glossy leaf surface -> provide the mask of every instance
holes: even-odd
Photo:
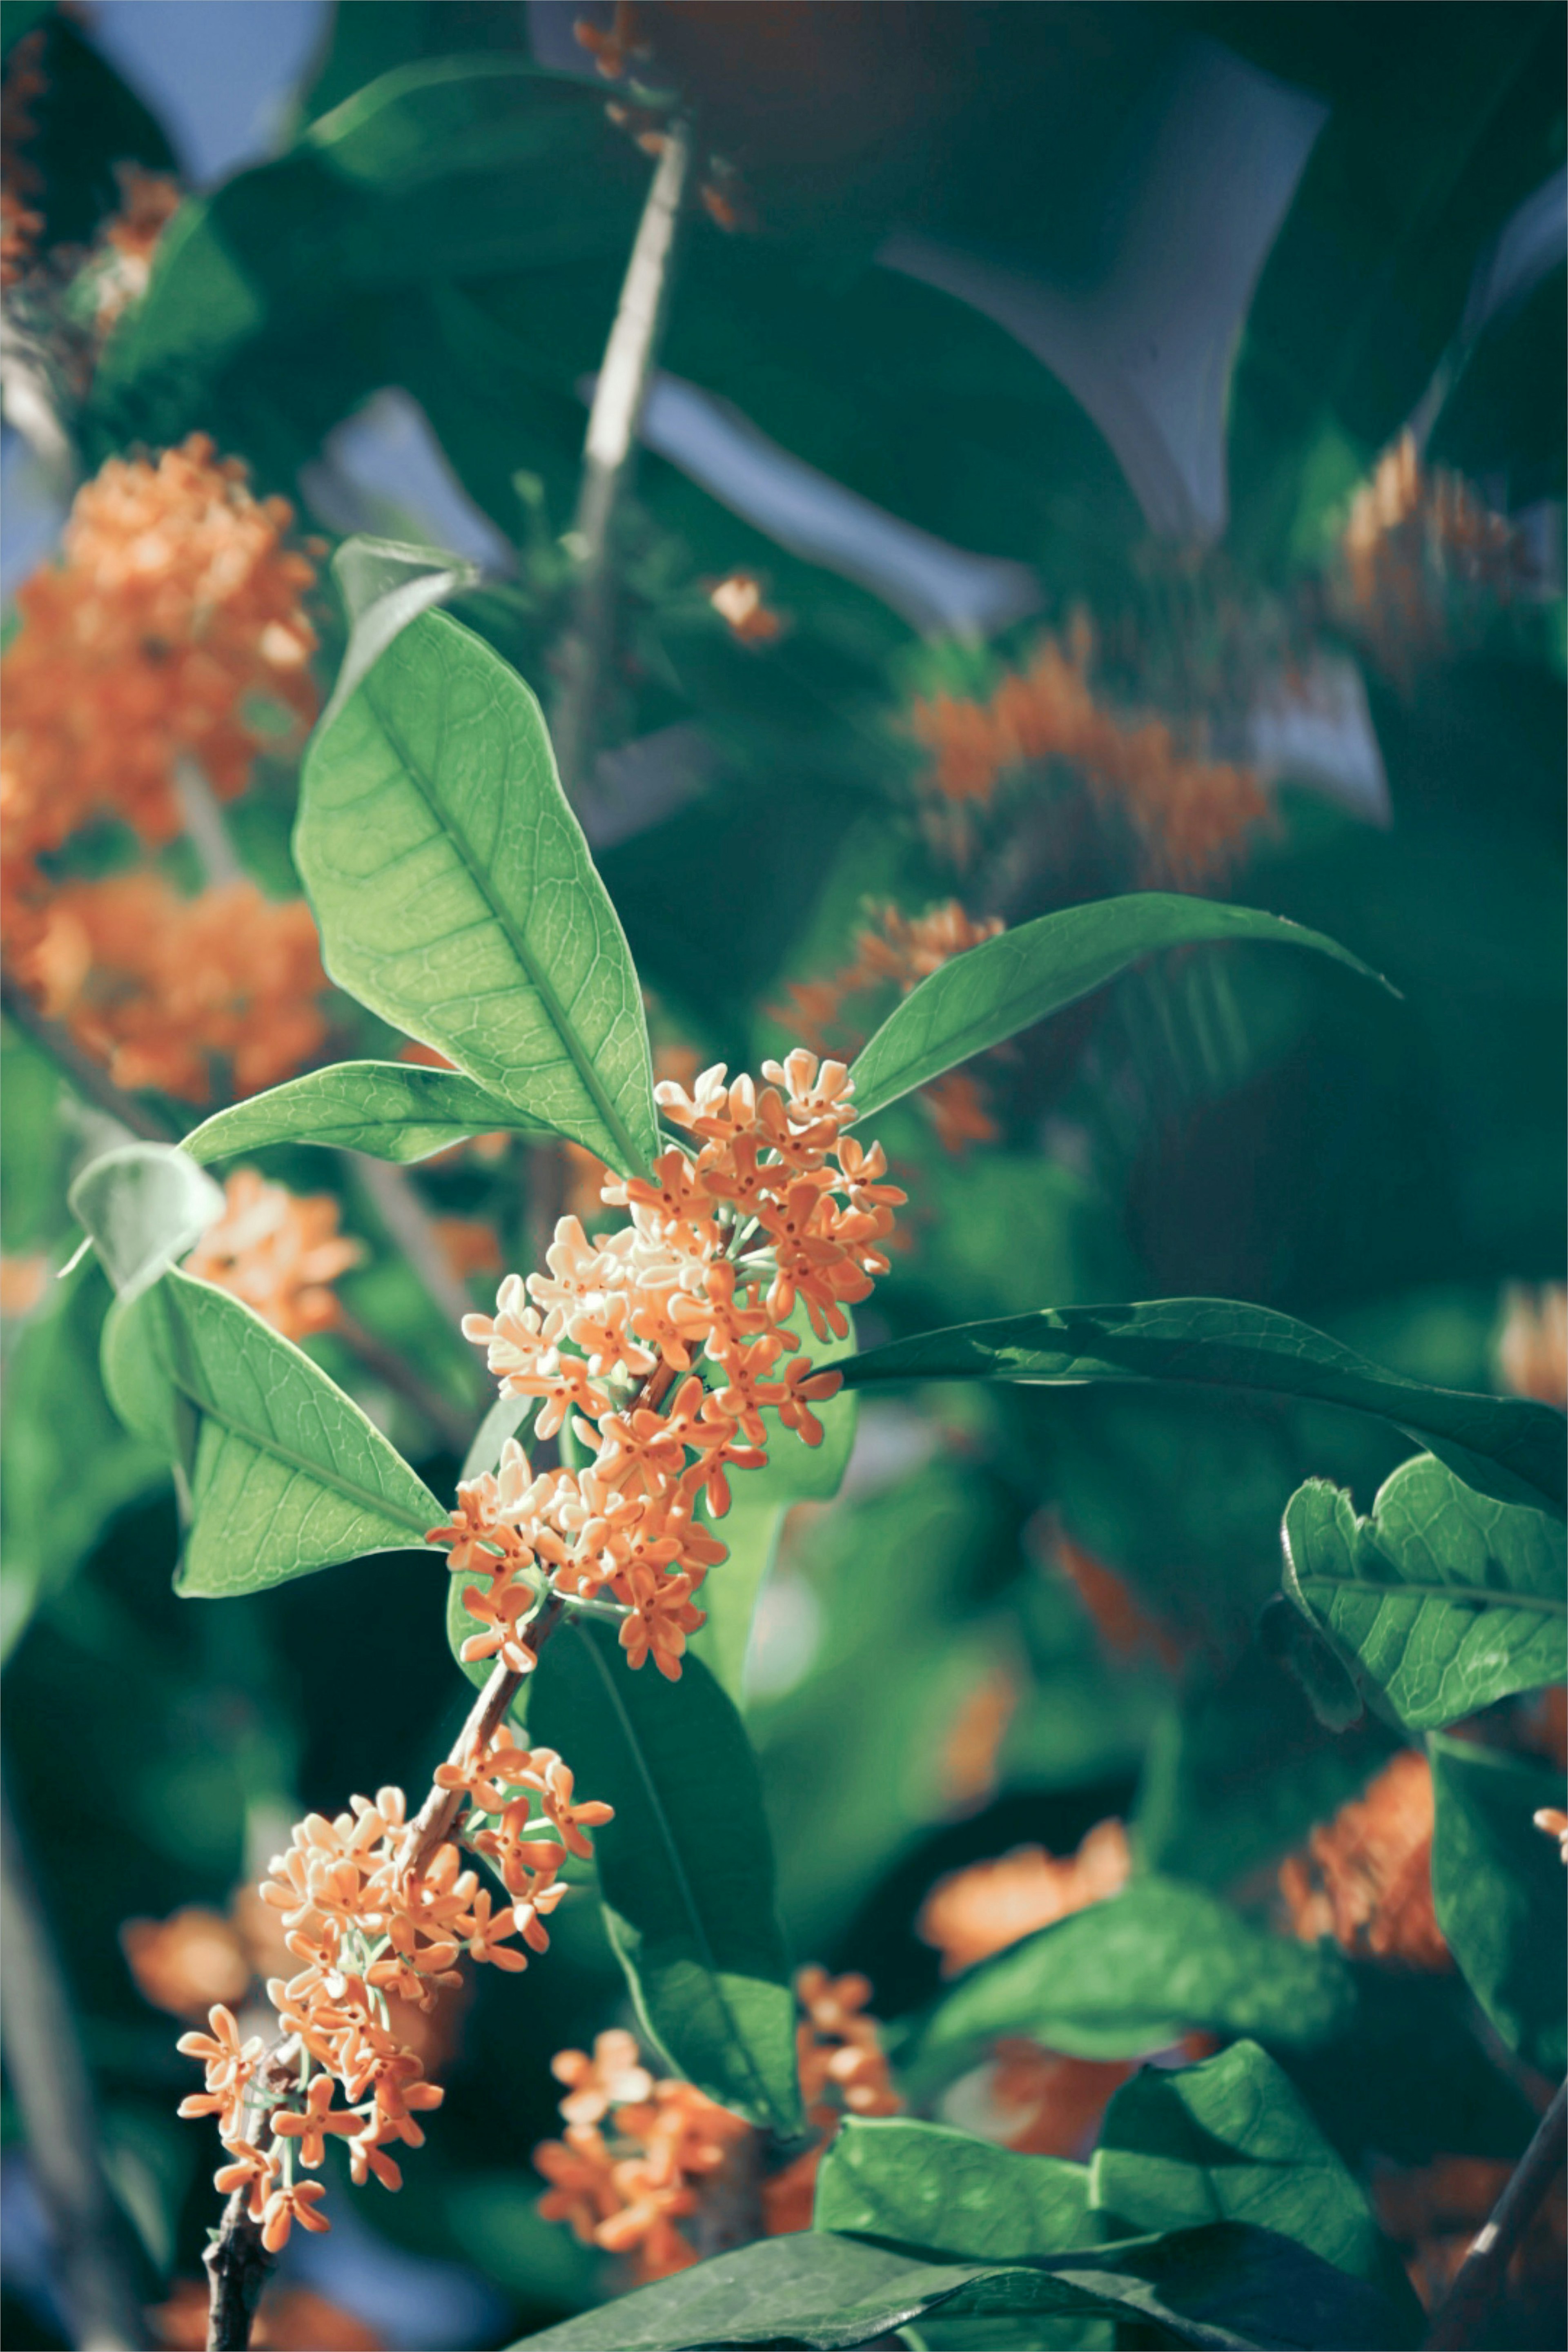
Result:
[[[416,1161],[474,1135],[506,1130],[532,1133],[549,1132],[543,1124],[462,1074],[407,1063],[342,1062],[304,1075],[216,1113],[185,1139],[182,1150],[203,1164],[286,1142],[358,1150],[402,1164]]]
[[[1563,1986],[1568,1975],[1568,1924],[1564,1916],[1563,1870],[1556,1842],[1533,1826],[1536,1809],[1565,1807],[1564,1776],[1545,1765],[1436,1734],[1430,1738],[1435,1811],[1431,1874],[1436,1920],[1466,1979],[1507,2044],[1544,2074],[1561,2077],[1568,2060],[1564,2033]]]
[[[1351,1496],[1322,1481],[1311,1481],[1294,1496],[1285,1514],[1286,1591],[1338,1647],[1364,1687],[1369,1686],[1406,1727],[1420,1730],[1441,1727],[1513,1693],[1560,1681],[1568,1674],[1568,1559],[1563,1524],[1538,1512],[1512,1509],[1472,1490],[1429,1455],[1402,1465],[1377,1495],[1370,1519],[1357,1517]]]
[[[1151,1876],[1134,1880],[1122,1893],[1056,1922],[974,1968],[931,2011],[906,2063],[921,2084],[952,2069],[973,2052],[1000,2035],[1026,2033],[1067,2054],[1101,2059],[1141,2055],[1171,2044],[1190,2028],[1258,2036],[1284,2046],[1310,2047],[1345,2022],[1355,2006],[1351,1972],[1337,1951],[1277,1937],[1245,1921],[1228,1904],[1179,1881]]]
[[[1021,2261],[1095,2243],[1103,2232],[1089,2214],[1089,2168],[1056,2158],[1018,2154],[961,2130],[900,2117],[849,2118],[841,2125],[821,2162],[814,2208],[814,2227],[864,2234],[949,2256],[977,2261]]]
[[[187,1488],[193,1518],[175,1587],[188,1597],[224,1598],[261,1590],[363,1553],[416,1547],[443,1513],[428,1489],[363,1412],[311,1360],[229,1294],[172,1269],[152,1286],[118,1303],[104,1325],[104,1381],[116,1409],[132,1430],[172,1453]]]
[[[1316,950],[1369,978],[1378,977],[1345,950],[1322,935],[1264,912],[1176,894],[1149,892],[1085,904],[1037,918],[952,959],[911,990],[863,1049],[852,1068],[859,1115],[871,1114],[952,1067],[1091,992],[1150,953],[1167,947],[1233,940],[1282,943]]]
[[[699,1660],[688,1659],[679,1685],[664,1681],[650,1660],[632,1672],[611,1628],[582,1621],[563,1626],[545,1648],[529,1692],[530,1737],[568,1758],[583,1795],[614,1805],[616,1819],[595,1832],[595,1861],[610,1937],[625,1967],[641,2023],[667,2061],[710,2096],[787,2137],[800,2126],[790,1968],[775,1911],[773,1858],[756,1763],[734,1706]]]
[[[1565,1433],[1563,1417],[1543,1404],[1447,1391],[1378,1367],[1332,1339],[1276,1310],[1237,1301],[1196,1298],[1053,1309],[953,1327],[889,1342],[845,1363],[845,1385],[858,1387],[896,1380],[976,1378],[1030,1382],[1172,1382],[1295,1396],[1373,1413],[1418,1436],[1468,1484],[1500,1500],[1563,1514]]]
[[[626,1171],[647,1165],[658,1150],[646,1024],[626,940],[561,787],[538,701],[500,656],[447,615],[429,612],[406,627],[309,750],[294,849],[321,926],[330,973],[383,1016],[437,1047],[488,1089]]]

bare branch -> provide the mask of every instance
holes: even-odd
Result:
[[[1510,2261],[1568,2155],[1568,2084],[1566,2081],[1557,2091],[1531,2143],[1461,2265],[1426,2338],[1426,2352],[1461,2352],[1487,2342],[1492,2308],[1504,2287]]]
[[[21,989],[7,976],[0,984],[0,1003],[6,1016],[52,1059],[75,1089],[83,1097],[144,1140],[169,1144],[179,1140],[175,1129],[160,1115],[116,1086],[105,1069],[80,1050],[65,1028],[43,1015]]]

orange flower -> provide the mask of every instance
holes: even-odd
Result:
[[[765,604],[763,584],[754,574],[736,571],[711,588],[708,601],[741,643],[756,646],[776,641],[784,628],[781,617]]]
[[[250,1170],[238,1170],[226,1181],[226,1207],[185,1261],[185,1271],[233,1293],[285,1337],[296,1341],[335,1325],[342,1309],[330,1284],[364,1255],[363,1244],[338,1233],[339,1205],[333,1195],[297,1196]]]
[[[120,162],[114,167],[121,192],[121,210],[107,223],[91,289],[95,303],[94,331],[100,339],[105,337],[124,311],[143,295],[149,283],[153,255],[162,233],[182,201],[178,182],[170,175],[148,172],[133,162]]]
[[[1568,1866],[1568,1812],[1553,1808],[1544,1808],[1536,1811],[1532,1816],[1533,1824],[1544,1833],[1556,1839],[1559,1843],[1563,1862]]]
[[[300,601],[315,576],[310,558],[284,547],[293,513],[283,499],[254,499],[238,460],[218,460],[211,441],[198,434],[156,460],[112,458],[78,494],[62,539],[62,562],[36,572],[16,595],[21,626],[2,659],[6,727],[0,793],[8,853],[52,848],[100,811],[120,815],[153,845],[172,839],[182,828],[175,768],[192,759],[220,798],[241,792],[266,739],[248,713],[258,699],[283,709],[300,730],[316,715],[308,664],[317,640]]]
[[[569,2095],[560,2102],[560,2112],[567,2125],[594,2125],[599,2123],[614,2105],[644,2103],[653,2091],[653,2079],[641,2064],[635,2038],[625,2031],[616,2030],[596,2036],[592,2058],[574,2049],[558,2053],[552,2061],[552,2070],[557,2079],[568,2086]]]
[[[1006,2117],[1003,2144],[1023,2153],[1077,2158],[1093,2142],[1111,2095],[1136,2071],[1131,2062],[1087,2060],[1053,2052],[1026,2037],[1002,2038],[994,2047],[990,2091],[994,2105]]]
[[[1513,1394],[1535,1399],[1563,1411],[1568,1410],[1568,1287],[1559,1284],[1543,1286],[1534,1290],[1526,1286],[1510,1286],[1504,1295],[1505,1318],[1497,1343],[1498,1368],[1504,1386]]]
[[[297,2221],[308,2231],[321,2232],[328,2230],[331,2224],[317,2210],[327,2192],[320,2182],[310,2181],[276,2189],[268,2198],[263,2212],[262,2242],[268,2253],[279,2254],[288,2241],[293,2222]]]
[[[1017,1706],[1019,1691],[1016,1676],[1005,1664],[993,1664],[964,1697],[949,1725],[942,1744],[940,1771],[942,1792],[952,1811],[963,1812],[976,1810],[994,1793],[997,1781],[997,1760],[1001,1745]]]
[[[1307,1941],[1331,1936],[1346,1949],[1428,1970],[1443,1970],[1453,1965],[1433,1910],[1430,1867],[1434,1812],[1430,1766],[1423,1752],[1404,1749],[1369,1783],[1363,1796],[1345,1804],[1330,1823],[1312,1830],[1306,1854],[1291,1855],[1280,1867],[1279,1883],[1295,1933]]]
[[[384,2339],[356,2316],[310,2288],[270,2285],[264,2290],[248,2340],[256,2352],[383,2352]],[[176,2280],[170,2299],[149,2314],[157,2343],[174,2352],[205,2352],[211,2293],[205,2281]]]
[[[35,258],[45,226],[44,216],[26,201],[43,192],[43,172],[27,151],[38,131],[30,107],[47,86],[41,62],[45,34],[40,26],[16,42],[5,66],[3,99],[0,102],[0,286],[10,288],[24,277]]]
[[[1492,512],[1462,477],[1443,468],[1424,468],[1414,436],[1407,430],[1380,458],[1373,475],[1355,494],[1342,536],[1338,573],[1330,585],[1336,609],[1385,671],[1407,687],[1416,667],[1472,638],[1488,604],[1507,605],[1518,593],[1536,585],[1522,538],[1504,516]]]
[[[1044,1531],[1049,1556],[1072,1582],[1108,1654],[1118,1662],[1152,1654],[1170,1674],[1180,1670],[1184,1651],[1169,1629],[1143,1607],[1125,1579],[1101,1562],[1052,1522]]]
[[[1085,1836],[1074,1856],[1057,1859],[1040,1847],[1023,1846],[996,1860],[969,1865],[940,1879],[928,1895],[916,1922],[917,1933],[942,1954],[942,1976],[952,1976],[1062,1917],[1113,1895],[1125,1884],[1131,1865],[1124,1827],[1114,1818],[1097,1824]]]
[[[49,1266],[47,1257],[40,1253],[0,1255],[0,1318],[24,1318],[42,1302],[48,1286]]]
[[[136,1986],[146,2000],[176,2015],[204,2015],[214,2003],[233,2004],[245,1999],[253,1970],[238,1933],[224,1916],[197,1906],[187,1906],[162,1921],[135,1918],[123,1922],[119,1937]]]

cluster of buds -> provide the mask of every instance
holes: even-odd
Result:
[[[853,1050],[865,1040],[865,1023],[847,1010],[852,1000],[893,987],[904,994],[954,957],[998,936],[1005,927],[1002,917],[971,919],[958,899],[950,899],[912,917],[890,904],[871,907],[869,926],[856,936],[851,961],[824,980],[790,984],[788,1009],[781,1008],[774,1017],[789,1020],[822,1051],[831,1043],[841,1050]],[[994,1140],[999,1130],[988,1109],[982,1083],[969,1071],[950,1071],[921,1087],[919,1096],[944,1148],[957,1153],[969,1142]]]
[[[504,1279],[494,1315],[465,1318],[464,1335],[484,1348],[503,1394],[538,1400],[537,1436],[547,1440],[566,1426],[593,1456],[587,1466],[533,1475],[520,1445],[510,1440],[499,1471],[460,1486],[453,1517],[426,1539],[448,1550],[451,1571],[488,1577],[463,1596],[479,1628],[463,1646],[466,1660],[496,1657],[519,1675],[535,1664],[529,1631],[547,1589],[563,1601],[614,1610],[628,1660],[678,1680],[687,1637],[705,1621],[691,1597],[725,1552],[702,1523],[729,1510],[729,1473],[764,1464],[768,1411],[811,1445],[824,1433],[812,1407],[836,1391],[840,1376],[813,1368],[788,1321],[801,1302],[818,1338],[847,1336],[847,1307],[869,1294],[902,1192],[887,1183],[880,1148],[863,1149],[843,1132],[854,1116],[847,1068],[802,1050],[763,1066],[764,1087],[715,1066],[686,1088],[668,1080],[656,1090],[668,1118],[695,1137],[696,1154],[676,1147],[660,1155],[648,1178],[606,1181],[602,1198],[630,1212],[630,1223],[605,1238],[590,1238],[575,1216],[560,1219],[544,1273]]]
[[[295,2176],[321,2167],[329,2137],[343,2138],[355,2186],[374,2177],[390,2190],[402,2186],[394,2147],[424,2144],[418,2116],[441,2105],[443,2091],[425,2077],[423,2058],[395,2028],[393,2002],[430,2010],[442,1991],[458,1984],[463,1958],[516,1972],[528,1965],[514,1938],[538,1952],[549,1948],[545,1918],[563,1892],[558,1875],[569,1854],[591,1854],[586,1831],[611,1817],[608,1805],[575,1800],[572,1774],[553,1750],[520,1748],[503,1731],[480,1740],[437,1776],[439,1787],[467,1800],[457,1837],[440,1837],[427,1852],[419,1822],[408,1823],[403,1791],[386,1787],[332,1820],[312,1813],[295,1827],[289,1851],[275,1858],[260,1896],[281,1914],[289,1951],[305,1965],[294,1977],[268,1981],[283,2037],[268,2048],[258,2035],[244,2041],[232,2012],[221,2003],[210,2011],[210,2032],[182,2036],[178,2048],[205,2063],[205,2089],[181,2103],[183,2117],[216,2116],[228,2160],[214,2177],[221,2191],[239,2195],[268,2252],[279,2251],[294,2224],[324,2231],[323,2184]],[[499,1908],[464,1853],[484,1857],[505,1890]]]
[[[1237,861],[1249,835],[1269,814],[1268,798],[1254,771],[1180,746],[1169,720],[1127,719],[1097,699],[1089,674],[1094,652],[1094,633],[1081,616],[1066,644],[1047,635],[1024,669],[1005,675],[990,696],[981,699],[942,695],[914,703],[911,731],[932,756],[927,781],[936,802],[955,814],[991,803],[1005,776],[1058,761],[1076,771],[1099,818],[1131,834],[1140,886],[1192,889],[1226,873]],[[968,836],[953,835],[956,849]]]

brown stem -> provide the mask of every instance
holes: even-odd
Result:
[[[144,1140],[168,1144],[179,1140],[176,1130],[161,1116],[117,1087],[104,1068],[83,1052],[64,1026],[44,1016],[22,989],[7,976],[0,983],[0,1010],[52,1059],[79,1094]]]
[[[56,1951],[22,1849],[4,1786],[0,1782],[0,1904],[6,1997],[0,2016],[7,2073],[23,2120],[34,2181],[48,2221],[58,2291],[72,2322],[72,2341],[109,2352],[149,2342],[132,2277],[124,2226],[102,2170],[90,2088]]]
[[[209,2280],[209,2306],[206,2342],[207,2352],[246,2352],[255,2315],[274,2260],[261,2243],[261,2224],[249,2217],[247,2190],[241,2189],[232,2194],[224,2211],[222,2223],[202,2259]]]
[[[1426,2338],[1426,2352],[1459,2352],[1485,2342],[1491,2308],[1502,2290],[1510,2261],[1568,2154],[1568,2084],[1566,2081],[1557,2091],[1531,2143],[1461,2265]]]
[[[418,1373],[395,1349],[369,1329],[340,1304],[338,1318],[331,1327],[368,1371],[403,1397],[437,1433],[446,1446],[460,1457],[465,1454],[472,1433],[469,1420]]]
[[[611,527],[616,509],[632,468],[637,426],[653,371],[668,294],[676,237],[689,183],[692,147],[689,126],[678,119],[670,121],[641,218],[595,394],[585,441],[582,480],[571,541],[578,562],[572,621],[557,656],[562,678],[552,730],[560,772],[569,795],[582,785],[592,760],[597,705],[612,625]]]

